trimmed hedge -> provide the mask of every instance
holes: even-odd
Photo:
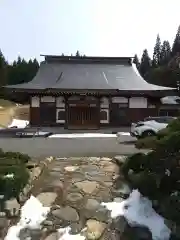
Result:
[[[26,164],[30,159],[29,155],[18,153],[20,152],[3,152],[1,148],[0,151],[0,194],[5,195],[6,200],[7,199],[14,198],[12,197],[18,198],[19,194],[28,182],[29,178],[29,172],[26,166]]]
[[[126,179],[129,183],[132,188],[137,188],[145,196],[152,200],[153,203],[157,202],[153,207],[164,217],[173,221],[180,224],[180,214],[179,216],[180,208],[180,129],[178,132],[175,126],[175,132],[171,132],[155,142],[154,146],[152,151],[146,154],[140,153],[130,156],[127,160],[123,165],[121,170]]]
[[[156,136],[150,136],[152,137],[147,137],[142,139],[138,139],[135,143],[135,147],[139,149],[153,149],[156,145],[158,141],[158,140]]]

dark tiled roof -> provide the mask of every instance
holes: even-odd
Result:
[[[104,63],[103,61],[96,59],[97,60],[90,59],[84,63],[83,58],[80,62],[70,61],[64,60],[61,57],[61,61],[56,61],[51,59],[42,63],[41,64],[38,72],[34,79],[31,82],[22,84],[7,86],[8,88],[23,89],[33,89],[37,90],[52,89],[57,89],[66,90],[70,89],[75,90],[104,90],[141,91],[164,90],[171,90],[171,88],[168,88],[150,84],[148,83],[139,75],[131,64],[128,58],[112,58]],[[110,61],[111,59],[115,59],[114,61]]]

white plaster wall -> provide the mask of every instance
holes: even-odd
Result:
[[[31,98],[31,107],[39,107],[40,105],[40,100],[38,96],[34,96],[32,97]]]
[[[49,96],[45,96],[41,97],[41,102],[55,102],[55,97]]]
[[[109,99],[105,97],[104,97],[99,100],[101,101],[100,106],[102,108],[109,108]]]
[[[60,107],[64,108],[65,107],[64,98],[65,97],[59,96],[61,97],[57,97],[56,100],[56,107]]]
[[[129,99],[129,108],[147,108],[148,104],[147,102],[147,98],[141,97],[133,97]]]
[[[112,103],[128,103],[128,98],[122,97],[113,97],[112,99]]]

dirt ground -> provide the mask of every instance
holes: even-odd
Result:
[[[29,120],[29,106],[27,105],[16,105],[15,103],[2,99],[0,99],[0,127],[7,127],[11,122],[13,118],[25,120]]]

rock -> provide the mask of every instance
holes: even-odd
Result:
[[[42,206],[49,207],[54,203],[54,202],[58,195],[56,194],[58,193],[52,192],[44,192],[40,193],[36,198],[44,205]]]
[[[19,215],[20,205],[15,198],[13,199],[7,200],[5,203],[5,209],[7,209],[10,213],[10,214],[14,216],[18,216]]]
[[[106,224],[92,219],[90,219],[86,222],[87,230],[87,239],[92,240],[98,240],[100,238],[104,231],[106,227]]]
[[[56,232],[51,233],[49,236],[48,236],[44,239],[46,240],[57,240],[58,238],[58,233]]]
[[[113,202],[120,202],[124,201],[124,199],[119,197],[115,197],[117,198],[114,198]]]
[[[130,196],[129,195],[131,192],[131,190],[129,186],[127,185],[129,184],[123,183],[122,182],[121,187],[120,185],[118,189],[114,189],[113,191],[113,195],[114,194],[118,197],[126,198]]]
[[[72,202],[76,202],[82,200],[83,198],[82,194],[78,193],[69,193],[66,198],[68,202],[69,201]]]
[[[85,207],[87,210],[95,210],[99,208],[100,204],[97,200],[93,199],[88,199],[86,204]]]
[[[102,157],[101,160],[102,161],[110,162],[112,159],[107,157]]]
[[[113,183],[114,182],[104,182],[104,185],[108,187],[112,187]]]
[[[6,228],[8,226],[8,222],[7,218],[3,217],[0,217],[0,228],[1,230]]]
[[[51,169],[51,171],[60,172],[61,168],[59,167],[55,167]]]
[[[48,162],[52,162],[54,158],[52,157],[54,156],[49,156],[51,157],[47,157],[46,159]]]
[[[112,177],[113,180],[117,180],[119,177],[119,175],[118,174],[114,174]]]
[[[99,188],[99,184],[97,182],[93,181],[90,181],[86,180],[84,181],[75,183],[76,188],[77,187],[84,192],[88,194],[92,194],[93,192]]]
[[[77,170],[79,167],[77,166],[67,166],[63,169],[65,169],[65,171],[69,172],[73,172]]]
[[[99,164],[100,158],[98,157],[91,157],[87,160],[90,162],[94,164]]]
[[[41,168],[39,167],[35,167],[30,174],[31,181],[32,180],[34,180],[38,178],[41,173]]]
[[[83,214],[86,218],[87,219],[92,219],[102,222],[109,223],[109,219],[111,219],[110,216],[110,212],[106,209],[104,207],[100,207],[96,210],[92,210],[84,209]]]
[[[67,207],[63,207],[59,209],[57,209],[53,211],[52,210],[52,214],[56,217],[57,217],[66,221],[72,221],[74,222],[79,220],[79,216],[76,210],[73,208],[69,206],[65,206]]]
[[[62,190],[63,186],[63,182],[59,180],[55,180],[51,182],[48,184],[54,187],[61,188]]]
[[[113,221],[112,225],[113,229],[117,230],[120,234],[124,233],[125,230],[128,224],[126,220],[123,216],[121,216],[115,219],[113,219]]]
[[[114,158],[117,163],[117,164],[121,166],[123,164],[124,164],[127,159],[127,157],[122,155],[118,156],[115,156]]]
[[[107,172],[118,173],[119,171],[119,167],[115,164],[111,162],[110,163],[104,166],[103,169],[106,173]]]
[[[46,219],[43,223],[44,226],[52,226],[53,225],[53,221],[47,220]]]

